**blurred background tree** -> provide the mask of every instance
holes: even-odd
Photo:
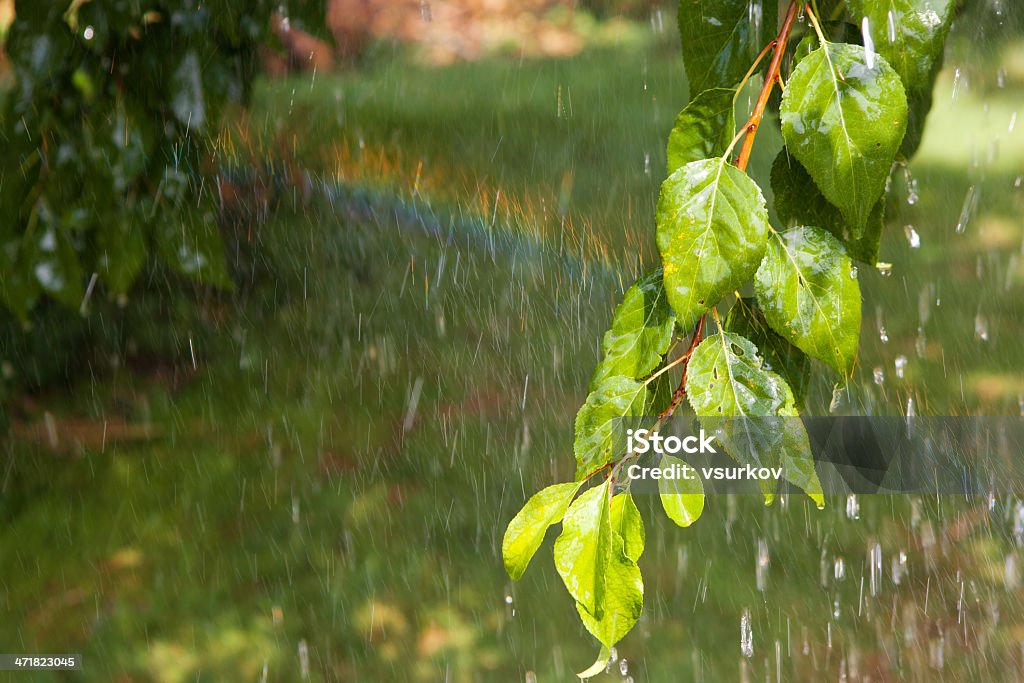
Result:
[[[195,2],[191,0],[74,0],[70,2],[7,2],[0,13],[0,24],[4,25],[5,87],[0,102],[0,137],[6,150],[0,162],[0,314],[6,377],[17,385],[37,386],[67,371],[88,324],[84,321],[91,306],[122,305],[142,273],[223,288],[230,286],[219,222],[222,198],[218,176],[225,151],[217,132],[221,115],[229,106],[246,104],[266,49],[295,48],[282,38],[292,25],[324,33],[325,0],[303,0],[282,4],[271,0]],[[33,335],[44,335],[50,343],[43,354],[34,353]]]

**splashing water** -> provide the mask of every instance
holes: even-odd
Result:
[[[870,578],[869,585],[870,595],[873,597],[877,596],[881,589],[882,567],[882,553],[881,546],[877,541],[870,546],[868,554],[868,561],[870,569]]]
[[[770,556],[766,539],[759,539],[757,545],[756,574],[756,584],[758,591],[763,592],[766,590],[767,579],[770,562]]]
[[[753,636],[750,609],[744,609],[741,618],[741,622],[740,645],[743,656],[749,659],[753,656]]]
[[[921,247],[921,238],[912,224],[906,224],[904,230],[910,248],[917,249]]]
[[[977,207],[980,197],[980,192],[977,185],[972,185],[967,192],[955,230],[956,234],[964,234],[971,218]]]
[[[862,21],[862,33],[864,45],[866,66],[870,70],[874,70],[876,59],[876,54],[873,41],[870,30],[869,18],[865,16]]]
[[[847,495],[846,508],[845,507],[847,519],[858,520],[860,516],[860,504],[856,494],[851,494]]]

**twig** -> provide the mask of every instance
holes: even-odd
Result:
[[[746,131],[746,135],[735,166],[741,171],[745,171],[750,158],[755,136],[761,121],[771,93],[776,82],[780,80],[781,64],[799,6],[798,0],[793,0],[788,9],[779,34],[774,44],[774,52],[759,95],[751,115],[744,127]]]

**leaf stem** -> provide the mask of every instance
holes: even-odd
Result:
[[[755,137],[774,85],[780,78],[781,64],[800,3],[796,0],[792,0],[787,11],[783,24],[777,38],[774,42],[774,52],[759,95],[752,113],[744,127],[746,136],[743,145],[735,164],[741,171],[745,171],[749,161]]]
[[[777,44],[777,40],[771,40],[762,50],[740,82],[736,89],[733,99],[733,107],[737,101],[740,93],[754,73],[761,62],[764,58]]]
[[[702,315],[698,321],[696,326],[688,349],[682,358],[686,361],[681,379],[677,388],[674,392],[669,406],[659,415],[658,422],[658,426],[662,423],[675,412],[685,395],[685,390],[688,377],[688,363],[697,345],[702,341],[704,332],[705,322],[705,316]]]
[[[805,3],[805,10],[808,16],[818,38],[820,45],[824,47],[828,41],[825,38],[821,27],[816,16],[816,13],[812,10],[811,6]]]

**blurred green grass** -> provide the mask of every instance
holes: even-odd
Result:
[[[208,302],[194,329],[175,329],[171,362],[185,379],[171,383],[158,372],[104,375],[35,401],[53,412],[59,430],[77,418],[90,424],[89,436],[51,452],[36,431],[8,441],[0,517],[0,650],[83,652],[84,672],[35,680],[258,680],[302,680],[301,643],[307,644],[312,680],[482,680],[568,680],[595,652],[551,566],[549,540],[520,585],[509,584],[498,553],[503,526],[531,491],[572,474],[571,425],[614,302],[637,268],[653,262],[651,217],[664,166],[664,139],[687,90],[676,52],[656,42],[640,50],[588,52],[564,61],[493,61],[434,70],[382,59],[364,73],[266,82],[239,130],[314,176],[310,198],[291,195],[253,236],[254,276],[235,293]],[[690,530],[674,529],[642,501],[648,528],[646,616],[621,647],[637,680],[713,680],[774,677],[777,647],[786,680],[834,679],[852,655],[868,673],[895,657],[921,681],[941,640],[949,679],[1018,680],[1019,589],[1004,586],[1011,502],[980,518],[974,501],[865,498],[859,520],[847,519],[839,499],[820,512],[802,498],[768,509],[755,499],[712,499],[704,518]],[[882,257],[894,264],[889,278],[862,269],[866,295],[864,347],[852,408],[898,413],[915,396],[919,412],[1016,411],[1018,373],[1020,201],[1012,163],[973,166],[949,160],[944,141],[957,135],[965,115],[981,116],[989,96],[971,91],[956,116],[936,113],[914,174],[921,199],[909,206],[897,189]],[[911,574],[877,596],[863,595],[867,547],[878,541],[888,561],[905,551]],[[963,236],[953,231],[970,185],[981,186],[982,207]],[[741,610],[752,610],[756,656],[743,661],[737,642]],[[762,538],[772,551],[766,593],[754,586],[757,545]],[[148,426],[148,437],[96,439],[119,420]],[[763,180],[779,141],[765,136],[752,169]],[[923,241],[912,250],[902,232],[912,222]],[[989,341],[974,338],[977,315],[986,319]],[[891,371],[901,353],[910,359],[903,380]],[[927,336],[921,358],[913,348],[920,326]],[[830,386],[819,383],[818,409],[829,402]],[[834,579],[837,557],[846,557],[846,578]],[[999,99],[1003,107],[1022,91],[1016,83]],[[888,376],[881,387],[872,382],[876,365]],[[1004,388],[983,391],[985,375]]]

